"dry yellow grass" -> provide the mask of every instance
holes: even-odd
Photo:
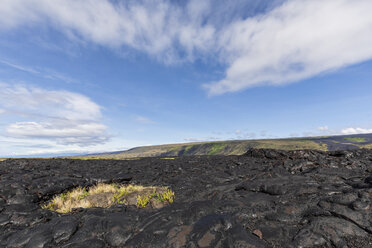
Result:
[[[69,192],[56,196],[48,203],[42,206],[42,208],[62,213],[67,213],[76,208],[105,207],[106,208],[116,204],[135,205],[140,208],[150,206],[154,208],[159,208],[165,205],[173,203],[174,197],[174,192],[165,187],[159,187],[151,186],[147,187],[139,185],[126,185],[104,184],[102,183],[87,189],[79,187]]]
[[[362,145],[361,148],[370,149],[372,149],[372,144],[368,144],[366,145]]]
[[[7,158],[0,158],[0,162],[7,160]]]

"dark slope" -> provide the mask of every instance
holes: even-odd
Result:
[[[326,137],[314,138],[310,138],[310,141],[311,140],[318,143],[326,144],[328,148],[328,150],[332,151],[339,150],[350,150],[364,148],[372,148],[372,134],[357,134],[357,135],[335,136]]]
[[[86,160],[54,159],[47,160],[25,159],[13,159],[0,162],[0,247],[144,247],[148,248],[175,247],[356,247],[372,247],[372,150],[363,150],[339,152],[259,150],[254,149],[241,156],[184,156],[173,159],[145,158],[131,161],[125,160]],[[149,185],[170,186],[176,193],[175,203],[161,209],[140,209],[130,206],[119,205],[105,209],[79,209],[69,214],[60,214],[40,209],[40,205],[55,195],[77,186],[89,186],[99,182],[116,182]]]

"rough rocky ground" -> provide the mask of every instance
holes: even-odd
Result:
[[[242,156],[229,156],[181,157],[174,159],[146,158],[131,161],[107,160],[86,160],[52,159],[48,160],[26,159],[16,159],[0,162],[0,247],[187,247],[191,248],[202,247],[372,247],[372,151],[364,150],[337,152],[297,151],[251,150]],[[90,186],[99,182],[133,183],[147,185],[170,186],[176,193],[175,203],[160,209],[138,209],[133,206],[116,205],[110,208],[77,209],[69,214],[60,214],[41,209],[40,205],[58,194],[78,186]]]

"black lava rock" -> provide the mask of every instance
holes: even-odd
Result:
[[[242,156],[184,156],[173,159],[155,158],[144,158],[135,160],[11,159],[0,162],[0,247],[157,247],[201,247],[372,247],[372,162],[372,150],[325,152],[307,150],[301,151],[285,151],[258,149],[252,149]],[[176,193],[175,203],[159,209],[138,209],[133,206],[116,205],[109,208],[78,209],[68,214],[61,214],[41,209],[41,205],[59,194],[77,187],[88,187],[100,182],[168,186]]]

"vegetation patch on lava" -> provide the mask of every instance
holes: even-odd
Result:
[[[135,205],[139,208],[149,207],[156,208],[160,208],[168,204],[173,203],[175,195],[174,192],[167,187],[146,186],[138,185],[123,185],[99,183],[99,184],[89,188],[78,187],[68,192],[57,195],[49,202],[46,204],[42,205],[42,208],[62,213],[67,213],[77,208],[87,208],[98,207],[107,208],[116,204]]]

